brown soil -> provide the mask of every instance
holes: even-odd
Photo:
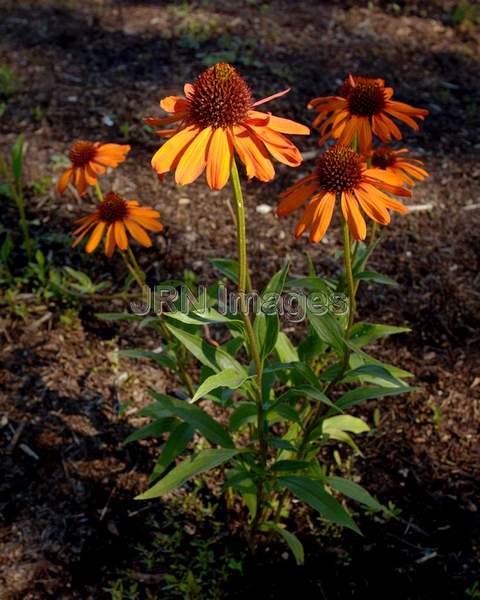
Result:
[[[158,144],[142,127],[141,117],[159,115],[158,101],[164,95],[177,92],[202,69],[205,56],[214,55],[237,63],[259,98],[290,85],[293,92],[276,103],[275,112],[307,122],[312,116],[303,108],[311,97],[329,94],[347,73],[375,74],[390,81],[400,99],[431,110],[420,134],[407,134],[404,142],[426,161],[431,177],[416,189],[413,204],[432,203],[433,209],[394,219],[371,266],[397,279],[399,288],[363,286],[359,298],[360,317],[410,326],[413,330],[375,348],[377,355],[415,373],[417,394],[370,403],[360,410],[371,418],[378,407],[381,421],[366,445],[365,458],[355,462],[355,473],[370,491],[401,509],[400,519],[381,523],[366,514],[358,516],[365,537],[318,538],[306,531],[307,561],[303,569],[281,558],[282,547],[265,551],[228,585],[224,598],[313,596],[330,600],[347,598],[458,599],[480,578],[478,538],[479,530],[480,303],[479,162],[479,32],[474,23],[454,24],[455,2],[389,3],[333,2],[317,3],[278,1],[264,4],[207,2],[189,4],[133,0],[0,0],[0,65],[9,65],[22,79],[0,120],[1,149],[8,148],[21,131],[27,136],[27,180],[58,176],[62,169],[50,157],[64,153],[72,138],[123,140],[121,125],[129,123],[128,141],[134,146],[127,162],[109,177],[114,188],[159,208],[167,228],[153,251],[140,254],[151,282],[181,276],[184,268],[192,269],[201,280],[211,279],[210,256],[234,256],[234,232],[226,206],[229,190],[211,194],[202,180],[179,190],[170,177],[160,186],[149,168],[149,158]],[[121,445],[137,423],[130,412],[147,401],[146,387],[171,390],[177,384],[149,365],[114,358],[117,347],[155,346],[144,330],[102,323],[93,316],[97,310],[122,310],[124,305],[89,304],[82,307],[79,321],[60,323],[61,306],[39,303],[26,322],[7,314],[1,320],[0,381],[0,446],[2,450],[0,488],[0,599],[108,599],[104,589],[125,567],[137,568],[136,544],[148,542],[151,534],[133,496],[143,488],[157,450],[150,444]],[[260,215],[254,208],[261,203],[275,206],[277,193],[312,166],[308,161],[295,172],[279,166],[273,185],[247,184],[249,234],[253,272],[258,286],[289,257],[294,274],[305,272],[304,251],[309,250],[320,272],[331,273],[338,267],[333,254],[339,247],[338,228],[332,227],[324,243],[312,248],[305,240],[293,241],[294,217],[279,221],[272,212]],[[52,201],[53,185],[41,195],[29,192],[28,213],[45,254],[58,265],[69,264],[98,276],[121,277],[122,266],[99,255],[92,260],[68,250],[64,235],[85,208],[73,198]],[[158,581],[142,579],[158,599],[171,596],[158,590]],[[5,227],[15,226],[15,214],[4,206],[2,216]],[[304,152],[315,148],[315,135],[299,143]],[[162,504],[153,504],[146,511],[162,520]],[[132,410],[119,415],[119,405],[130,401]],[[232,539],[229,546],[238,547],[242,540]]]

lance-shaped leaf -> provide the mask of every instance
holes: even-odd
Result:
[[[164,477],[148,490],[134,498],[140,500],[145,500],[159,497],[177,488],[193,477],[214,468],[223,463],[229,460],[242,450],[232,449],[220,448],[222,449],[210,449],[204,450],[195,456],[187,459],[181,462]]]
[[[284,539],[293,555],[298,566],[304,564],[304,550],[303,546],[300,541],[295,535],[284,528],[279,526],[272,522],[265,522],[261,528],[264,531],[274,531],[278,535]]]
[[[407,327],[402,327],[364,322],[360,322],[355,324],[352,328],[350,336],[350,340],[359,348],[375,341],[380,338],[391,335],[410,332],[412,330]]]
[[[361,533],[352,518],[336,499],[325,490],[323,484],[318,480],[312,479],[302,476],[292,476],[278,478],[279,483],[283,485],[293,494],[317,510],[322,515],[334,523],[348,528],[358,533]]]
[[[235,389],[241,386],[249,377],[246,371],[242,372],[236,369],[228,368],[220,372],[210,376],[200,385],[191,401],[195,402],[199,399],[206,396],[210,392],[220,387],[226,387],[230,389]]]
[[[236,359],[220,348],[211,345],[199,337],[188,332],[173,324],[166,319],[166,324],[171,333],[204,365],[217,372],[227,369],[233,369],[242,374],[247,374],[245,369]]]
[[[405,393],[410,393],[417,388],[406,386],[394,387],[369,386],[367,387],[363,387],[350,390],[341,396],[335,405],[340,409],[345,409],[358,404],[367,400]]]
[[[369,493],[367,490],[358,484],[350,480],[340,477],[332,476],[326,478],[327,483],[342,494],[360,503],[375,511],[381,511],[388,510],[373,497]]]
[[[152,473],[150,477],[150,482],[156,481],[175,459],[178,456],[184,451],[194,435],[194,429],[189,423],[178,423],[176,427],[172,430],[166,443],[159,457],[156,462]]]
[[[226,430],[208,414],[198,406],[177,399],[172,397],[149,390],[150,395],[156,400],[160,408],[166,410],[172,415],[178,417],[200,432],[210,442],[226,448],[232,448],[234,445],[232,440]]]

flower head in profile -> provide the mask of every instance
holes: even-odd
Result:
[[[109,192],[93,214],[81,218],[74,222],[80,226],[73,233],[75,240],[72,245],[75,246],[91,231],[85,250],[89,253],[93,252],[99,244],[105,232],[105,253],[108,257],[112,256],[116,246],[121,250],[126,250],[129,244],[127,232],[138,242],[143,246],[149,247],[153,244],[145,229],[155,232],[162,232],[163,226],[159,221],[160,213],[148,207],[141,207],[136,200],[124,200],[114,192]]]
[[[369,157],[372,167],[379,169],[383,169],[399,177],[405,183],[411,186],[415,186],[415,180],[422,181],[430,174],[423,168],[424,164],[422,161],[406,156],[409,150],[405,148],[398,150],[394,150],[388,147],[379,147],[372,151]]]
[[[319,242],[325,234],[330,224],[337,199],[340,202],[342,213],[355,239],[362,240],[366,238],[366,224],[362,212],[379,224],[386,225],[390,223],[389,209],[402,213],[407,213],[407,207],[384,192],[410,198],[411,192],[403,187],[401,179],[388,171],[376,168],[367,168],[362,156],[349,147],[338,144],[323,153],[318,160],[314,173],[301,179],[283,193],[277,211],[278,216],[286,216],[309,201],[298,223],[295,232],[296,239],[309,229],[311,242]]]
[[[121,145],[110,143],[93,142],[82,140],[76,140],[71,146],[68,154],[71,164],[63,174],[58,182],[57,187],[59,193],[63,194],[66,188],[70,182],[74,185],[80,195],[85,195],[87,186],[96,184],[97,176],[104,174],[107,167],[115,168],[125,160],[126,155],[130,149],[130,145]]]
[[[211,189],[222,189],[229,179],[234,151],[245,165],[248,178],[256,177],[262,181],[269,181],[275,176],[271,157],[289,166],[297,166],[303,161],[300,152],[285,134],[308,135],[309,128],[293,121],[258,111],[257,106],[283,95],[287,90],[256,102],[252,99],[252,93],[246,82],[230,64],[219,63],[202,72],[193,84],[186,84],[184,88],[185,97],[171,96],[164,98],[159,105],[172,116],[160,119],[145,119],[146,123],[153,126],[162,126],[175,123],[175,128],[156,131],[158,135],[171,138],[153,155],[152,166],[160,177],[170,171],[175,171],[175,181],[182,185],[192,183],[206,169],[207,183]]]
[[[404,103],[393,100],[393,88],[385,86],[384,80],[380,79],[349,75],[340,88],[337,96],[317,97],[308,104],[308,108],[316,109],[317,115],[313,122],[313,127],[318,127],[321,135],[320,144],[324,143],[330,136],[341,144],[349,146],[356,137],[362,154],[369,152],[372,144],[372,133],[386,143],[391,141],[392,137],[398,140],[403,136],[393,119],[403,122],[415,130],[419,128],[415,119],[423,120],[428,113],[426,109],[416,108]]]

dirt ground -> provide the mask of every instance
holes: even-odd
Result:
[[[63,169],[58,159],[74,138],[99,139],[132,144],[128,160],[108,178],[114,188],[160,209],[167,231],[158,237],[154,251],[139,254],[151,282],[178,276],[187,268],[204,281],[212,277],[209,256],[235,256],[234,231],[226,204],[230,190],[211,194],[203,181],[178,189],[169,176],[159,185],[148,162],[159,142],[142,127],[142,116],[160,116],[159,101],[164,95],[175,94],[213,59],[233,62],[247,78],[258,99],[288,86],[293,91],[275,102],[274,113],[308,123],[312,116],[304,107],[312,97],[331,94],[348,72],[386,78],[399,99],[431,111],[419,134],[407,133],[404,144],[425,161],[431,177],[417,188],[410,204],[432,206],[394,219],[372,261],[372,267],[397,279],[399,288],[364,285],[359,292],[359,317],[394,324],[407,324],[413,330],[375,348],[376,355],[414,372],[418,391],[410,397],[389,398],[362,406],[361,413],[377,423],[365,446],[365,457],[354,461],[355,475],[372,493],[399,509],[399,518],[385,522],[364,513],[356,516],[365,535],[317,533],[303,525],[308,560],[301,569],[283,555],[285,548],[273,545],[225,580],[220,598],[261,598],[313,597],[327,600],[372,598],[412,600],[480,598],[479,532],[480,302],[479,106],[480,30],[474,18],[459,19],[456,2],[254,2],[164,2],[152,0],[0,0],[0,67],[7,64],[20,79],[0,118],[1,149],[6,150],[21,132],[25,133],[27,180],[52,179],[40,193],[29,192],[28,214],[47,259],[116,279],[123,266],[100,255],[91,260],[69,250],[65,240],[72,221],[86,210],[78,199],[53,199],[54,181]],[[130,415],[147,400],[146,387],[170,390],[178,384],[148,364],[117,358],[119,347],[156,347],[146,331],[97,320],[94,312],[124,310],[125,303],[93,302],[83,305],[75,317],[61,319],[63,308],[47,301],[35,306],[26,321],[5,310],[0,323],[0,600],[213,597],[208,591],[196,596],[165,588],[165,563],[146,566],[137,549],[155,539],[148,518],[170,527],[167,505],[152,502],[141,509],[132,497],[145,486],[157,450],[153,444],[121,444],[138,422]],[[246,190],[252,269],[258,287],[289,257],[293,273],[305,273],[305,250],[310,252],[319,271],[329,275],[337,268],[334,253],[340,246],[338,227],[332,227],[324,242],[314,247],[292,236],[296,216],[282,220],[255,207],[276,205],[278,193],[313,165],[310,160],[295,171],[279,166],[273,184],[248,183]],[[216,534],[215,543],[222,557],[242,546],[239,538]],[[127,570],[138,591],[114,596],[111,587]],[[179,564],[193,559],[195,543],[180,545]],[[206,523],[192,524],[191,540],[211,534]],[[16,220],[3,197],[2,223],[9,228]],[[298,143],[306,153],[315,149],[315,135]]]

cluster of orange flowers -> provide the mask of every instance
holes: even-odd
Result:
[[[302,178],[283,193],[277,212],[282,217],[307,204],[295,231],[296,238],[309,229],[311,242],[319,242],[329,227],[337,200],[355,240],[366,238],[366,224],[362,212],[379,224],[385,225],[390,222],[389,209],[405,214],[408,209],[391,195],[410,197],[412,192],[407,188],[428,175],[421,161],[406,156],[407,149],[394,150],[386,146],[372,148],[374,135],[384,143],[402,138],[394,118],[416,130],[428,111],[393,100],[393,91],[383,80],[349,75],[335,96],[314,98],[307,106],[317,113],[312,125],[320,131],[320,146],[330,138],[336,143],[321,154],[312,173]],[[258,107],[285,94],[288,89],[256,102],[246,82],[231,65],[221,63],[204,70],[194,83],[184,85],[184,96],[168,96],[159,104],[170,116],[144,119],[147,124],[160,128],[173,123],[173,128],[157,129],[157,135],[168,138],[152,158],[152,165],[161,181],[169,171],[174,171],[176,184],[185,185],[195,181],[205,170],[208,187],[218,191],[228,182],[235,153],[245,166],[247,177],[267,182],[275,175],[272,159],[293,167],[301,165],[302,155],[286,135],[309,135],[309,128],[296,122],[261,111]],[[140,206],[136,200],[125,200],[111,191],[104,198],[94,213],[79,220],[75,234],[75,246],[91,231],[86,247],[87,253],[95,250],[105,233],[105,253],[110,257],[116,247],[124,251],[128,246],[127,232],[142,245],[150,247],[151,241],[145,229],[156,232],[162,229],[158,211]],[[69,150],[71,165],[57,183],[61,194],[71,182],[82,196],[88,186],[97,185],[97,177],[105,173],[107,167],[114,168],[124,161],[130,146],[77,140]]]

